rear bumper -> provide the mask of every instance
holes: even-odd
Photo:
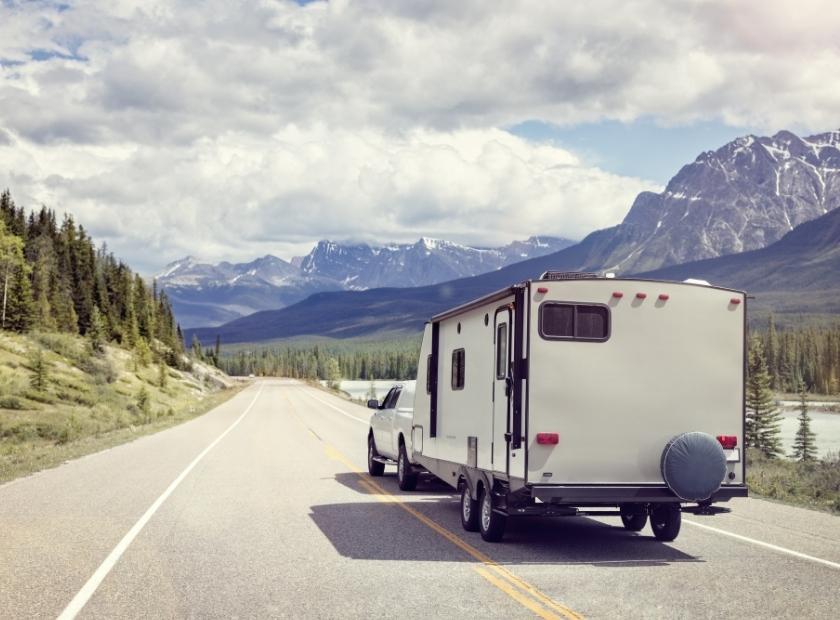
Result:
[[[625,503],[684,502],[664,485],[532,485],[531,490],[532,498],[548,503],[578,505],[611,505]],[[748,490],[746,485],[724,485],[711,497],[711,502],[724,502],[735,497],[748,497]]]

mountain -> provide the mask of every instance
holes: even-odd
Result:
[[[762,248],[776,241],[799,224],[820,216],[840,206],[840,131],[800,138],[788,131],[782,131],[771,137],[748,136],[739,138],[714,151],[703,152],[693,163],[684,166],[661,193],[644,192],[638,195],[622,223],[590,240],[590,258],[580,267],[586,270],[601,269],[625,273],[645,271],[676,264]]]
[[[499,248],[476,248],[440,240],[422,238],[413,244],[400,245],[395,244],[378,247],[365,244],[353,245],[344,245],[329,241],[320,241],[312,252],[299,262],[302,273],[319,275],[341,282],[347,288],[353,290],[386,287],[416,287],[496,270],[506,265],[532,257],[553,252],[573,244],[569,240],[550,237],[532,237],[524,241],[517,241]]]
[[[566,269],[588,258],[582,243],[555,254],[521,262],[494,272],[430,286],[405,289],[373,289],[364,291],[319,293],[283,310],[260,312],[215,328],[192,330],[202,342],[212,342],[218,333],[224,343],[247,342],[312,335],[340,338],[418,332],[431,315],[519,281],[537,277],[547,269]],[[777,242],[764,249],[680,265],[641,274],[637,277],[681,281],[689,277],[709,280],[714,284],[746,290],[757,295],[761,307],[768,309],[770,305],[783,312],[840,313],[840,210],[835,210],[815,220],[800,225]],[[796,295],[795,291],[808,291],[808,295]]]
[[[835,209],[825,215],[795,228],[776,243],[759,250],[688,263],[644,273],[641,277],[681,281],[687,278],[703,279],[716,284],[746,291],[755,297],[759,308],[788,312],[832,314],[840,313],[840,209]]]
[[[692,163],[682,168],[661,194],[640,193],[621,225],[593,232],[578,244],[487,273],[414,289],[375,289],[358,292],[320,293],[281,311],[258,313],[214,329],[195,331],[203,341],[220,334],[224,342],[247,342],[315,334],[334,337],[347,337],[384,332],[416,331],[434,313],[524,279],[537,277],[546,270],[588,271],[647,272],[672,265],[759,249],[775,243],[799,225],[832,213],[840,204],[840,132],[831,132],[802,139],[784,130],[769,138],[750,136],[739,138],[717,150],[703,153]],[[804,255],[807,242],[799,234],[792,237],[800,240],[801,269],[805,272],[814,267]],[[772,284],[774,291],[788,290],[784,280]],[[793,242],[787,241],[779,252],[792,252]],[[756,290],[756,280],[746,282],[748,290]],[[716,276],[711,281],[726,283]],[[829,228],[828,244],[833,234]]]
[[[335,290],[361,290],[380,287],[416,287],[500,269],[506,265],[532,257],[553,252],[573,244],[570,240],[552,237],[533,237],[498,248],[476,248],[438,240],[423,238],[413,244],[392,244],[384,246],[372,246],[365,244],[343,244],[327,240],[320,241],[306,257],[297,257],[290,262],[269,255],[248,263],[236,264],[225,262],[214,264],[203,263],[191,257],[169,264],[157,277],[158,284],[170,296],[177,317],[182,326],[217,325],[260,310],[281,308],[299,301],[316,292]]]

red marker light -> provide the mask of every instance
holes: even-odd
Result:
[[[658,298],[658,299],[662,301],[666,301],[669,299],[669,295],[667,294],[660,294]]]
[[[636,298],[639,299],[644,299],[647,297],[646,293],[645,293],[640,292],[636,294]]]
[[[738,298],[732,298],[731,300],[730,298],[730,303],[734,305],[737,305],[741,303],[741,300]]]
[[[619,299],[623,297],[623,293],[618,291],[616,291],[612,293],[612,297]]]
[[[559,442],[559,433],[537,433],[536,438],[538,444],[543,445],[557,445]]]
[[[734,449],[737,445],[738,441],[737,436],[718,435],[717,439],[721,445],[725,449]]]
[[[538,293],[543,294],[547,293],[549,289],[546,287],[539,287],[537,290]]]

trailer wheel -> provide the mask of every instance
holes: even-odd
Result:
[[[417,473],[412,473],[410,464],[408,460],[405,448],[405,444],[400,444],[397,466],[397,476],[399,488],[404,491],[412,491],[416,488],[418,477]]]
[[[492,501],[492,495],[486,488],[482,488],[480,499],[479,498],[481,512],[479,522],[479,527],[480,533],[483,539],[488,542],[497,542],[502,539],[505,531],[507,517],[497,512],[493,512]]]
[[[638,532],[642,530],[647,523],[648,516],[640,507],[631,505],[620,505],[620,514],[623,525],[628,531]]]
[[[668,542],[675,540],[679,533],[681,526],[681,509],[678,503],[671,504],[661,504],[653,506],[650,515],[650,524],[656,539],[661,541]]]
[[[461,522],[464,530],[472,532],[479,530],[479,523],[480,513],[478,500],[473,500],[470,493],[469,484],[462,484],[461,497]]]
[[[379,462],[374,460],[374,457],[378,456],[373,438],[372,436],[368,436],[368,456],[367,458],[369,474],[374,477],[379,477],[383,475],[385,467],[384,463]]]

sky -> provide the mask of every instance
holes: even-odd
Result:
[[[0,187],[10,189],[18,204],[67,212],[134,267],[149,275],[186,254],[214,261],[304,254],[321,238],[382,243],[436,237],[473,245],[496,245],[538,234],[580,239],[593,230],[620,223],[639,191],[660,191],[682,165],[742,134],[772,134],[784,128],[805,135],[840,128],[840,4],[835,1],[594,0],[583,2],[437,0],[298,2],[275,0],[133,0],[41,2],[0,0]]]

